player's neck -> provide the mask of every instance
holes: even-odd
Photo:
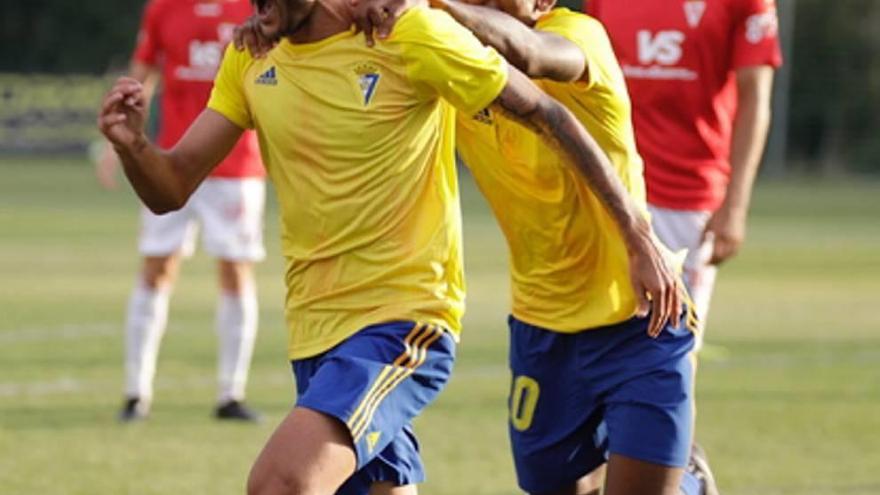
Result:
[[[290,36],[289,40],[293,43],[299,44],[316,42],[339,33],[349,30],[353,23],[353,15],[346,0],[318,0],[313,11],[305,23]]]

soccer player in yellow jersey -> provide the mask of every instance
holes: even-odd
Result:
[[[463,306],[459,211],[453,153],[455,112],[471,115],[485,108],[515,117],[564,150],[574,171],[583,175],[613,219],[630,252],[633,279],[650,299],[658,329],[677,313],[677,283],[637,203],[633,202],[600,149],[572,115],[444,12],[419,7],[401,16],[393,36],[369,50],[352,27],[354,13],[347,0],[259,0],[255,2],[261,33],[280,42],[265,58],[255,59],[245,52],[227,49],[208,105],[173,149],[161,150],[144,138],[144,90],[138,81],[121,77],[103,102],[97,124],[121,157],[126,175],[145,204],[157,213],[178,209],[247,128],[256,128],[267,170],[274,183],[281,211],[283,253],[286,258],[288,349],[298,387],[297,404],[272,435],[251,470],[247,488],[250,494],[413,494],[424,475],[410,422],[444,387],[451,370]]]
[[[711,473],[682,471],[688,461],[692,432],[692,370],[689,355],[695,341],[691,330],[670,323],[655,340],[646,335],[647,320],[635,316],[638,296],[629,282],[626,246],[611,217],[593,192],[565,168],[565,156],[507,117],[491,110],[458,115],[457,148],[494,212],[509,244],[513,295],[510,362],[513,378],[510,401],[510,434],[519,483],[529,494],[595,494],[602,478],[588,475],[609,460],[605,495],[700,494],[711,488]],[[572,111],[607,154],[632,198],[645,209],[645,194],[641,159],[636,149],[625,82],[603,27],[592,17],[555,7],[553,0],[495,0],[481,6],[450,0],[433,0],[433,5],[446,11],[527,74],[544,90]],[[365,31],[372,32],[370,19],[392,18],[406,1],[380,0],[361,5],[367,13]],[[379,23],[380,36],[389,29],[390,20]]]

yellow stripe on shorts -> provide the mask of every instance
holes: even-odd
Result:
[[[426,360],[429,347],[443,335],[443,330],[431,325],[415,327],[404,341],[405,349],[392,365],[386,366],[347,424],[355,442],[359,441],[369,425],[377,409],[388,394],[414,372]]]
[[[353,413],[347,422],[348,429],[353,432],[353,427],[358,421],[368,404],[370,404],[383,384],[390,378],[389,374],[397,368],[414,350],[412,346],[413,341],[426,326],[421,324],[416,323],[404,340],[404,352],[390,365],[386,365],[374,381],[370,388]]]

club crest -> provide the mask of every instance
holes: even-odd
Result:
[[[363,104],[365,106],[369,105],[372,101],[376,93],[377,88],[381,78],[380,74],[377,67],[368,63],[362,63],[355,68],[355,72],[361,92]]]
[[[685,0],[684,5],[684,12],[688,25],[692,28],[698,27],[706,10],[706,0]]]

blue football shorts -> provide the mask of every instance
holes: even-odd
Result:
[[[509,320],[511,339],[509,360],[512,376],[509,431],[519,486],[529,493],[553,491],[569,486],[604,463],[612,453],[659,465],[683,467],[688,461],[693,429],[693,364],[691,354],[694,344],[694,334],[689,328],[667,326],[655,340],[647,335],[648,318],[635,318],[619,324],[568,334],[551,331],[525,323],[511,316]]]
[[[366,327],[325,353],[311,358],[291,361],[297,388],[297,406],[321,412],[337,419],[346,425],[352,437],[357,457],[357,471],[336,493],[342,495],[367,495],[373,482],[386,481],[399,486],[424,482],[424,470],[411,421],[426,406],[435,399],[448,380],[454,363],[455,345],[453,338],[441,327],[408,321],[394,321]]]

